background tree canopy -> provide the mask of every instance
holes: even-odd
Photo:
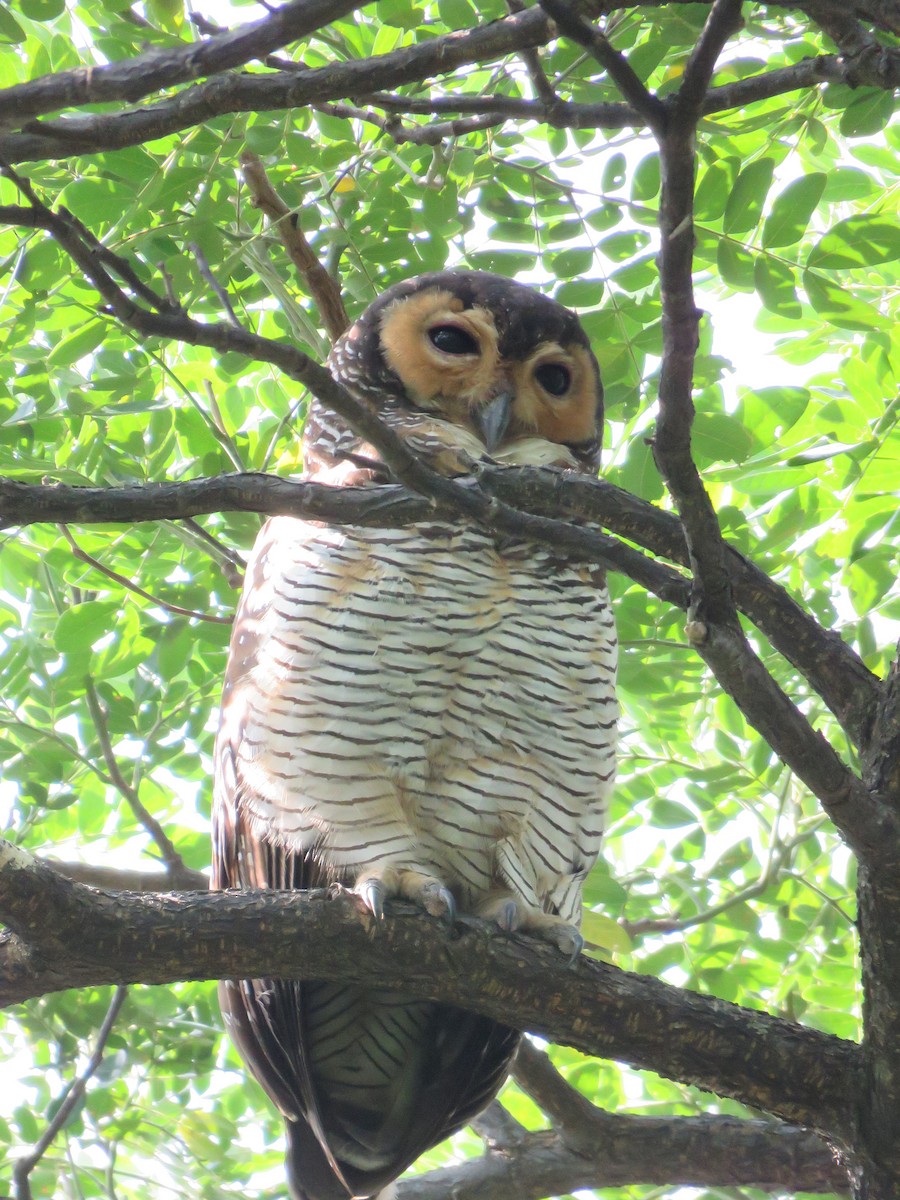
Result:
[[[813,1192],[889,1197],[900,1189],[899,700],[890,663],[900,615],[897,569],[900,127],[892,118],[900,67],[897,0],[752,4],[674,4],[610,0],[601,19],[563,4],[303,0],[270,11],[237,2],[186,10],[180,0],[14,0],[0,6],[2,339],[0,482],[0,801],[10,840],[0,855],[0,993],[9,1008],[0,1027],[0,1189],[18,1196],[283,1196],[281,1124],[223,1039],[211,981],[226,973],[399,970],[415,989],[510,1017],[557,1045],[524,1053],[512,1082],[476,1127],[425,1156],[399,1190],[401,1199],[583,1195],[727,1197]],[[461,497],[406,469],[375,514],[252,477],[188,489],[187,482],[241,471],[296,476],[307,390],[324,386],[297,350],[321,363],[342,313],[320,270],[335,278],[351,319],[391,282],[457,264],[520,277],[579,310],[603,370],[609,422],[601,484],[558,487],[546,471],[486,472],[477,492],[547,519],[568,519],[571,552],[613,563],[625,734],[607,853],[588,881],[585,930],[600,959],[564,973],[551,951],[466,930],[455,940],[409,911],[367,931],[353,908],[203,896],[106,898],[65,880],[131,890],[201,889],[207,860],[212,738],[242,557],[267,510],[397,522],[427,511],[416,491],[457,512]],[[560,539],[566,527],[531,519],[530,534]],[[861,862],[862,955],[857,940],[857,857]],[[690,451],[730,548],[723,548]],[[277,196],[297,215],[277,220]]]

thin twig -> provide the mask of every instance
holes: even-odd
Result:
[[[336,341],[350,324],[338,284],[321,263],[309,244],[299,223],[298,214],[290,209],[274,189],[258,156],[250,151],[243,151],[240,157],[242,171],[245,182],[250,190],[252,205],[262,210],[273,225],[307,287],[318,309],[324,325],[331,339]]]
[[[193,254],[201,275],[207,282],[213,290],[224,310],[231,324],[237,328],[241,326],[227,293],[223,287],[216,278],[206,258],[198,244],[190,241],[186,246]]]
[[[544,70],[538,49],[534,47],[522,48],[519,56],[524,64],[537,96],[544,103],[552,106],[558,103],[560,99],[549,80]],[[523,0],[507,0],[507,9],[513,13],[524,11],[525,7]]]
[[[119,767],[110,736],[105,711],[92,679],[88,676],[85,682],[86,700],[110,778],[114,786],[129,806],[138,821],[151,837],[159,850],[163,861],[172,869],[180,870],[185,867],[181,856],[158,822],[142,803],[136,791],[125,779]]]
[[[185,517],[181,523],[183,527],[192,537],[201,542],[221,569],[229,586],[238,590],[242,585],[244,576],[245,562],[238,553],[215,537],[198,522],[191,517]]]
[[[74,557],[97,570],[127,590],[150,602],[154,605],[174,614],[209,622],[230,625],[234,618],[212,615],[181,607],[151,594],[140,587],[124,576],[113,570],[83,550],[65,524],[61,524],[59,528],[71,548]]]
[[[644,116],[649,126],[655,133],[660,134],[664,131],[666,118],[666,106],[650,92],[635,72],[626,58],[615,49],[603,33],[589,24],[573,10],[565,0],[540,0],[541,7],[555,22],[562,31],[590,52],[607,72],[627,102],[638,112]]]
[[[76,1106],[84,1095],[87,1083],[101,1064],[106,1044],[128,992],[127,986],[117,986],[114,993],[88,1062],[80,1074],[73,1079],[57,1102],[56,1110],[29,1155],[17,1160],[13,1169],[13,1187],[15,1200],[32,1200],[29,1176],[59,1132],[65,1125]]]
[[[477,116],[427,124],[405,125],[397,115],[384,116],[368,108],[364,109],[352,104],[337,102],[326,102],[309,106],[315,110],[342,118],[364,121],[373,125],[399,144],[407,143],[436,146],[449,139],[462,137],[467,134],[504,124],[508,118],[504,115],[490,112]]]

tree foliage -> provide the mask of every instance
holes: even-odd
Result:
[[[601,487],[563,494],[542,472],[484,473],[484,490],[546,521],[570,518],[571,551],[608,562],[622,648],[619,689],[625,717],[620,772],[605,858],[587,881],[585,931],[601,961],[712,998],[771,1014],[827,1036],[803,1052],[850,1056],[862,1035],[862,981],[870,1013],[862,1052],[847,1060],[844,1121],[764,1088],[756,1044],[731,1083],[723,1055],[685,1066],[659,1049],[684,1032],[667,993],[633,993],[647,1019],[644,1048],[579,1039],[523,1055],[514,1082],[477,1126],[422,1159],[400,1197],[563,1195],[580,1188],[638,1197],[693,1184],[698,1199],[851,1189],[813,1125],[847,1151],[857,1195],[887,1196],[900,1179],[897,1145],[881,1145],[900,1115],[858,1116],[900,1096],[896,1000],[896,893],[898,766],[892,646],[900,613],[896,560],[900,327],[900,127],[892,118],[900,65],[896,0],[747,5],[708,82],[702,55],[734,23],[735,5],[608,3],[599,22],[555,0],[544,9],[459,0],[291,3],[270,16],[246,4],[191,14],[177,1],[18,0],[0,7],[2,335],[6,368],[0,380],[0,753],[5,764],[0,794],[11,844],[61,864],[58,874],[111,888],[196,888],[207,863],[211,742],[241,562],[263,512],[330,501],[245,478],[227,494],[135,490],[245,471],[297,476],[308,358],[321,363],[330,343],[314,274],[296,271],[248,173],[258,160],[316,263],[337,279],[351,318],[391,282],[449,265],[491,270],[532,282],[579,311],[601,364],[609,421]],[[85,907],[55,944],[53,883],[31,896],[0,883],[5,977],[35,998],[5,1014],[0,1119],[3,1190],[88,1197],[283,1195],[279,1122],[222,1037],[213,984],[134,959],[109,975],[66,974],[66,954],[87,953],[102,918]],[[671,209],[679,178],[678,133],[690,183],[692,118],[697,125],[693,252]],[[85,1066],[119,981],[183,980],[128,989],[93,1067],[65,1111],[60,1099]],[[694,359],[681,263],[685,245],[702,315]],[[452,510],[461,496],[398,467],[398,480]],[[406,520],[419,499],[397,486],[376,521]],[[614,970],[584,965],[578,987],[621,986]],[[61,1129],[27,1172],[14,1166],[39,1144],[59,1109]],[[503,981],[518,969],[484,941],[477,951]],[[398,917],[420,947],[441,942],[423,919]],[[856,940],[857,856],[863,861],[863,953]],[[122,281],[124,305],[99,288],[96,269]],[[691,427],[679,362],[694,374]],[[12,857],[5,873],[20,885],[29,860]],[[293,348],[266,357],[260,338]],[[564,536],[531,518],[533,536]],[[135,304],[159,318],[131,320]]]

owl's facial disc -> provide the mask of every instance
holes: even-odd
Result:
[[[524,306],[522,320],[512,300],[493,311],[478,302],[466,301],[447,287],[436,284],[402,296],[387,305],[379,316],[380,349],[385,363],[398,379],[410,405],[475,432],[490,454],[516,438],[531,436],[574,447],[584,460],[596,451],[599,440],[600,386],[595,362],[580,330],[571,336],[556,312],[561,312],[572,323],[571,315],[553,305],[545,322]],[[509,285],[514,301],[519,290]]]

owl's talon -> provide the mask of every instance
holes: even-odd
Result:
[[[514,933],[519,929],[521,922],[519,908],[514,900],[507,900],[498,911],[494,918],[498,927],[508,933]]]
[[[456,915],[456,902],[451,892],[444,886],[436,882],[424,884],[419,893],[418,900],[430,915],[438,917],[445,917],[452,925]]]
[[[387,895],[387,891],[383,883],[379,880],[370,878],[365,880],[358,884],[354,891],[360,898],[365,906],[377,920],[381,920],[384,916],[384,902]]]
[[[553,940],[561,952],[567,955],[566,967],[571,967],[578,959],[584,947],[585,940],[579,931],[572,926],[561,926],[556,930],[557,936]]]

